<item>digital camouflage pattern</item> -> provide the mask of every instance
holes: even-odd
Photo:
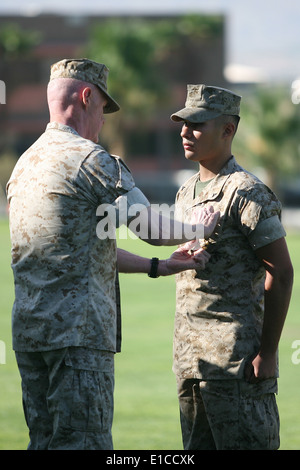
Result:
[[[221,216],[215,232],[209,240],[208,251],[212,256],[203,271],[190,270],[176,275],[176,308],[174,342],[174,370],[177,376],[183,378],[198,378],[204,380],[242,377],[244,363],[252,354],[257,353],[259,348],[264,311],[264,286],[265,272],[253,251],[286,235],[280,221],[281,211],[280,203],[272,191],[255,177],[241,168],[232,157],[219,174],[202,191],[194,200],[195,184],[199,175],[195,174],[178,191],[176,202],[176,218],[188,222],[196,209],[208,203],[221,212]]]
[[[254,384],[239,380],[219,380],[205,381],[193,379],[184,379],[177,382],[180,408],[180,416],[184,449],[191,450],[273,450],[279,449],[279,417],[275,394],[277,390],[277,379],[270,379]]]
[[[200,84],[202,85],[187,85],[187,98],[185,104],[185,108],[171,115],[171,119],[174,121],[180,121],[185,120],[189,122],[196,123],[204,122],[208,120],[213,119],[221,115],[239,115],[240,111],[240,105],[241,97],[238,95],[226,89]]]
[[[52,351],[36,352],[15,352],[22,380],[23,400],[24,411],[27,424],[30,430],[30,442],[27,450],[109,450],[113,448],[111,430],[113,415],[114,365],[114,353],[78,347],[69,347]]]
[[[109,70],[105,65],[83,58],[85,59],[64,59],[52,65],[51,70],[50,80],[61,78],[70,78],[79,80],[85,82],[91,83],[99,87],[106,97],[108,102],[104,108],[104,113],[112,113],[118,111],[120,108],[119,104],[107,93],[107,82]]]
[[[56,123],[49,123],[45,132],[19,159],[7,185],[8,200],[10,205],[10,225],[12,249],[12,266],[15,283],[15,300],[13,308],[13,348],[18,351],[46,351],[71,346],[81,346],[115,352],[120,347],[116,343],[117,330],[116,297],[116,241],[111,238],[98,239],[96,232],[97,222],[96,210],[99,204],[112,204],[121,194],[128,194],[135,186],[130,172],[120,158],[108,154],[101,146],[83,138],[70,127]],[[139,203],[137,190],[135,199],[131,203]]]

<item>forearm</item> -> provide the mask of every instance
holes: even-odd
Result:
[[[200,210],[196,224],[185,223],[163,215],[148,207],[147,209],[140,212],[138,216],[130,221],[127,227],[140,238],[152,245],[159,246],[172,246],[182,244],[192,240],[207,238],[214,230],[219,218],[219,212],[214,212],[208,208],[204,208]]]
[[[150,265],[151,261],[149,258],[145,258],[126,251],[118,248],[117,253],[117,260],[118,268],[119,272],[126,273],[148,273],[150,269]]]
[[[198,210],[194,215],[193,223],[186,223],[175,220],[171,217],[163,215],[159,212],[155,211],[141,191],[137,188],[133,188],[129,193],[119,197],[113,206],[113,215],[115,215],[115,226],[119,227],[120,225],[125,224],[138,237],[148,243],[155,246],[171,246],[183,244],[192,240],[207,238],[212,234],[216,226],[220,216],[220,211],[214,212],[213,206],[204,207]]]
[[[276,372],[277,356],[277,351],[279,342],[286,317],[290,300],[293,278],[292,269],[288,269],[285,274],[278,275],[271,271],[266,273],[265,290],[265,307],[263,327],[261,339],[260,349],[251,362],[245,365],[245,378],[251,383],[256,383],[256,381],[270,378],[275,376]]]
[[[173,253],[168,259],[160,260],[158,259],[153,265],[153,258],[151,259],[139,256],[118,248],[117,255],[118,271],[124,273],[145,273],[150,274],[151,270],[151,277],[166,276],[178,273],[182,271],[193,269],[203,269],[211,256],[208,253],[201,249],[196,251],[191,254],[183,248],[180,248]]]
[[[264,308],[264,316],[260,347],[259,351],[252,351],[256,354],[253,360],[245,365],[245,377],[251,384],[258,380],[267,379],[275,376],[276,371],[277,357],[277,350],[287,313],[291,296],[293,281],[293,267],[290,259],[286,242],[283,237],[273,242],[256,250],[257,257],[261,262],[264,267],[266,272],[265,283]]]
[[[152,210],[151,222],[149,224],[149,230],[147,242],[154,245],[169,246],[180,245],[189,241],[197,239],[204,238],[204,225],[194,225],[178,221],[164,216],[160,214],[154,214]]]
[[[263,327],[261,342],[260,353],[262,356],[270,354],[271,355],[276,353],[281,335],[284,325],[290,301],[293,281],[293,274],[291,269],[282,273],[268,272],[266,274],[265,287],[265,307]]]
[[[151,263],[152,259],[142,257],[118,248],[117,256],[118,270],[123,273],[149,273],[151,268]],[[172,274],[167,267],[167,260],[159,260],[157,268],[157,276],[163,276]]]

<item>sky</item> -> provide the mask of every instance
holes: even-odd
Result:
[[[242,77],[245,72],[247,77],[251,76],[254,80],[261,79],[268,81],[289,81],[292,85],[293,81],[300,77],[300,36],[299,32],[300,12],[300,4],[299,0],[175,0],[152,0],[148,2],[140,0],[115,0],[111,2],[100,0],[53,0],[14,0],[14,2],[2,1],[0,7],[0,15],[15,14],[35,15],[41,13],[58,13],[70,15],[106,15],[125,14],[129,15],[148,14],[154,15],[165,14],[204,13],[221,13],[225,15],[226,21],[226,55],[227,75],[233,70]]]

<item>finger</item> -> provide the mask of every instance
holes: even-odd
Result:
[[[214,212],[214,210],[213,206],[209,205],[210,206],[197,207],[197,208],[193,210],[191,218],[191,223],[197,223],[201,222],[204,218],[206,218]]]
[[[252,363],[250,362],[245,365],[244,373],[244,377],[247,382],[251,384],[254,384],[260,381],[260,378],[256,376],[255,371],[255,369]]]
[[[216,211],[216,212],[211,213],[207,216],[207,220],[204,221],[204,238],[206,238],[210,236],[213,232],[215,229],[220,217],[220,211]]]
[[[193,257],[192,262],[193,260],[194,267],[197,269],[204,269],[208,260],[206,260],[203,258],[197,258]]]
[[[184,246],[183,244],[184,251],[188,251],[193,252],[199,250],[200,246],[200,244],[198,240],[194,240],[189,242],[187,242]]]
[[[211,256],[205,249],[201,248],[199,249],[198,250],[193,252],[193,256],[196,258],[198,258],[200,257],[206,260],[209,260]]]
[[[176,251],[181,252],[187,252],[193,250],[197,243],[197,241],[196,240],[192,240],[179,247],[178,248]]]
[[[202,208],[202,209],[206,216],[210,216],[215,213],[214,207],[211,205],[207,205]]]

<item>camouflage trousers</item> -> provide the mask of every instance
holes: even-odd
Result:
[[[114,367],[114,354],[109,352],[94,350],[78,347],[73,347],[45,352],[16,352],[16,357],[22,381],[23,404],[25,417],[29,430],[30,441],[28,450],[44,450],[48,449],[67,450],[109,450],[113,448],[111,431],[113,415]]]
[[[178,394],[180,409],[180,416],[183,444],[185,450],[275,450],[279,448],[279,418],[275,395],[277,391],[277,381],[272,379],[253,384],[249,384],[243,380],[215,380],[207,382],[194,379],[177,379]]]

